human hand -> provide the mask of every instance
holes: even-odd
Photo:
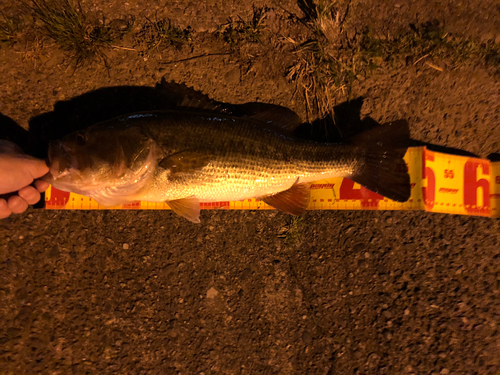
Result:
[[[18,193],[6,198],[0,198],[0,219],[8,217],[13,213],[23,213],[28,207],[28,205],[37,203],[40,199],[40,193],[45,191],[50,185],[46,182],[38,179],[49,172],[49,168],[43,160],[37,159],[23,153],[21,149],[13,143],[5,140],[0,140],[0,195],[10,193]],[[30,185],[34,182],[34,186]]]

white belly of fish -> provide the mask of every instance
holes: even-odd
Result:
[[[247,163],[237,162],[220,166],[211,163],[199,171],[180,178],[171,178],[169,170],[157,170],[151,185],[138,196],[138,200],[153,202],[162,202],[190,197],[195,197],[201,202],[234,201],[262,197],[280,192],[288,189],[296,183],[310,182],[326,178],[349,175],[351,171],[349,167],[341,168],[337,166],[333,169],[330,163],[323,163],[316,165],[306,164],[308,165],[287,164],[271,161],[266,166],[258,165],[254,162],[248,161]]]

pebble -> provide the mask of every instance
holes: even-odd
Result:
[[[312,337],[310,333],[306,330],[307,331],[304,331],[302,335],[302,339],[305,344],[310,344],[312,341]]]
[[[129,244],[127,243],[123,243],[123,249],[125,250],[129,249]]]
[[[207,293],[207,298],[212,299],[214,299],[219,293],[215,288],[211,287],[207,292],[206,295]]]
[[[240,72],[239,68],[234,68],[226,73],[224,76],[224,78],[227,84],[235,84],[239,82],[240,80]]]

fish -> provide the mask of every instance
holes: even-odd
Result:
[[[141,112],[123,115],[75,132],[50,143],[48,154],[50,171],[46,180],[58,189],[88,196],[103,206],[116,206],[139,201],[166,202],[174,212],[195,223],[200,223],[200,202],[236,201],[257,198],[279,210],[292,215],[302,215],[310,203],[310,182],[335,177],[348,178],[376,193],[398,202],[408,201],[411,192],[410,179],[403,158],[409,145],[409,124],[404,120],[394,121],[363,132],[342,143],[327,143],[295,137],[293,131],[301,122],[297,114],[285,107],[271,106],[266,110],[246,116],[234,116],[230,114],[182,109]]]

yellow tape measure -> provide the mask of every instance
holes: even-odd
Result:
[[[452,155],[430,151],[423,147],[408,148],[405,158],[410,176],[411,186],[411,197],[407,202],[399,203],[383,197],[345,178],[334,178],[318,181],[311,184],[311,201],[308,210],[422,210],[433,212],[494,217],[500,217],[500,162],[492,162],[488,160]],[[166,203],[138,202],[117,207],[103,207],[90,198],[76,194],[61,191],[52,187],[45,193],[45,209],[170,209]],[[274,209],[256,198],[242,201],[228,202],[202,203],[201,209],[235,209],[251,210]]]

